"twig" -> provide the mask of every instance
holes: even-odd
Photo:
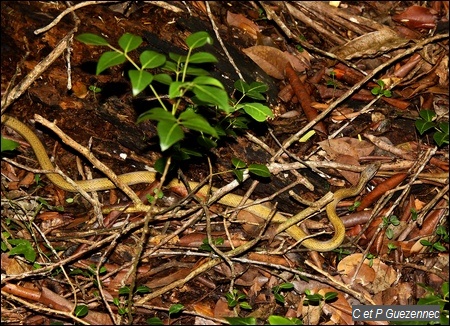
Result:
[[[287,148],[296,141],[305,133],[318,122],[324,118],[341,103],[350,96],[357,90],[370,80],[379,72],[386,68],[392,64],[422,48],[426,45],[433,42],[443,39],[447,39],[449,36],[448,32],[447,34],[440,34],[422,41],[400,53],[396,56],[387,61],[371,71],[371,73],[366,76],[347,91],[340,97],[336,100],[325,110],[314,119],[307,124],[299,131],[284,142],[283,147]],[[273,162],[279,156],[283,153],[283,150],[279,150],[274,157]]]
[[[205,1],[206,8],[208,16],[211,22],[211,24],[218,40],[223,50],[231,64],[234,68],[236,72],[241,80],[245,81],[245,80],[239,69],[235,63],[233,58],[229,53],[219,33],[218,27],[216,25],[210,9],[209,2]]]
[[[53,27],[58,24],[61,19],[68,14],[73,12],[78,9],[83,7],[93,5],[107,3],[111,3],[120,2],[118,1],[86,1],[77,4],[73,6],[66,9],[54,19],[51,23],[46,26],[36,30],[34,32],[35,35],[38,35],[42,33],[47,31]]]
[[[95,157],[86,147],[82,146],[75,141],[64,133],[56,124],[49,121],[36,113],[34,117],[37,122],[42,124],[57,134],[65,144],[71,147],[81,154],[86,158],[98,169],[102,172],[120,189],[133,201],[134,205],[138,207],[143,205],[142,202],[133,190],[126,184],[120,181],[116,174],[108,167]]]
[[[5,111],[13,101],[20,97],[40,75],[61,55],[67,46],[67,42],[72,38],[73,34],[77,31],[78,27],[74,27],[56,46],[49,55],[48,55],[34,67],[32,71],[28,73],[26,77],[8,93],[6,97],[2,98],[1,105],[1,114]]]

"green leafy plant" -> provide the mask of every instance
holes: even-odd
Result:
[[[392,96],[392,92],[389,90],[385,89],[385,83],[381,80],[377,80],[377,82],[378,86],[374,86],[376,87],[372,88],[371,93],[376,96],[381,95],[386,97],[390,97]]]
[[[343,256],[347,256],[351,254],[351,251],[348,250],[343,248],[336,248],[338,249],[334,249],[333,252],[337,253],[337,257],[338,261],[340,261],[345,257]]]
[[[37,255],[36,251],[33,247],[31,243],[26,239],[7,239],[11,236],[7,233],[7,234],[3,233],[8,243],[12,246],[11,250],[7,251],[9,256],[21,255],[28,261],[32,263],[34,263],[36,259]],[[8,246],[2,242],[2,251],[6,251],[8,250]]]
[[[12,151],[16,149],[20,146],[19,143],[16,142],[8,139],[3,138],[3,136],[1,136],[1,151],[2,153],[6,151]]]
[[[209,148],[216,146],[215,139],[228,134],[233,134],[232,128],[245,128],[248,120],[241,115],[242,111],[257,121],[264,121],[269,117],[274,117],[269,107],[257,102],[241,102],[245,98],[264,100],[262,93],[267,90],[267,86],[261,83],[255,83],[247,84],[241,80],[234,84],[236,88],[243,96],[235,101],[230,99],[221,82],[211,76],[199,65],[215,63],[217,59],[210,53],[195,50],[207,44],[212,44],[212,39],[207,32],[196,32],[185,39],[188,50],[187,55],[169,53],[169,59],[164,55],[154,51],[146,50],[139,55],[139,66],[128,54],[139,47],[143,41],[141,37],[128,33],[121,36],[118,41],[120,49],[113,46],[103,37],[89,33],[82,34],[77,36],[78,40],[88,45],[107,46],[112,50],[102,54],[98,62],[96,73],[99,74],[106,69],[128,61],[135,67],[127,72],[131,82],[133,96],[137,95],[149,87],[158,101],[160,106],[152,108],[140,115],[138,122],[149,120],[157,121],[157,131],[159,138],[161,150],[165,151],[184,140],[186,131],[199,133],[197,140],[200,145]],[[154,81],[168,87],[167,93],[169,101],[164,101],[163,96],[159,94],[153,86]],[[180,146],[175,148],[188,158],[192,155],[200,155],[199,152],[187,150]],[[154,75],[147,70],[156,69],[163,72]]]
[[[420,243],[424,246],[429,247],[430,251],[434,251],[435,250],[440,252],[444,252],[448,249],[442,243],[442,242],[449,243],[449,235],[448,231],[445,227],[441,225],[436,229],[435,234],[437,235],[438,239],[435,240],[437,241],[431,242],[425,239],[421,240]]]
[[[84,305],[78,305],[75,307],[74,314],[75,316],[81,318],[87,315],[89,311],[89,310],[88,306]]]
[[[303,325],[302,321],[299,319],[294,317],[290,317],[290,318],[274,315],[270,315],[268,319],[269,325]]]
[[[392,251],[397,249],[398,248],[395,244],[391,243],[388,243],[387,246],[388,252],[386,253],[390,254],[391,252]]]
[[[256,325],[256,318],[254,317],[224,317],[229,323],[231,325]]]
[[[288,282],[289,283],[283,283],[272,288],[272,292],[274,295],[276,301],[282,304],[286,303],[285,302],[285,297],[280,293],[285,290],[291,290],[295,287],[294,286],[293,284]]]
[[[213,250],[207,238],[206,238],[201,242],[204,242],[200,246],[199,248],[202,250],[209,251],[207,252],[212,252]],[[212,239],[215,246],[218,246],[223,245],[224,241],[224,239],[220,237],[218,238]]]
[[[235,308],[238,304],[240,308],[244,309],[251,310],[252,308],[248,302],[242,300],[246,300],[246,295],[242,293],[235,289],[233,289],[232,293],[228,292],[225,296],[227,300],[228,306],[231,308]]]
[[[130,288],[128,286],[124,286],[119,289],[119,297],[114,297],[113,300],[113,304],[117,306],[119,315],[125,315],[129,313],[129,302],[130,301],[121,299],[120,297],[129,296],[130,292]],[[134,294],[143,294],[150,293],[151,291],[149,287],[142,285],[138,286],[134,292]]]
[[[444,282],[441,287],[440,293],[437,292],[432,288],[420,283],[417,284],[427,291],[426,295],[422,298],[418,300],[417,305],[439,305],[440,309],[440,320],[438,321],[428,322],[428,325],[449,325],[449,282]],[[397,325],[422,325],[425,323],[422,321],[393,321],[392,324]]]
[[[305,290],[306,299],[304,301],[304,305],[318,305],[322,302],[326,302],[326,303],[334,301],[337,297],[339,293],[333,292],[328,292],[323,295],[317,293],[313,295],[309,289]]]
[[[382,226],[384,228],[386,228],[386,236],[388,239],[392,239],[394,235],[394,230],[389,226],[397,226],[401,223],[395,215],[393,215],[388,217],[383,217],[382,220],[383,221]]]
[[[442,146],[444,144],[449,144],[449,122],[435,122],[436,117],[436,113],[431,110],[420,110],[419,113],[420,118],[415,121],[415,125],[421,136],[422,135],[431,129],[433,129],[436,131],[433,136],[434,141],[438,146]]]
[[[244,172],[247,168],[250,173],[262,177],[270,177],[270,172],[266,165],[258,164],[251,164],[247,166],[247,164],[241,160],[237,158],[232,158],[232,163],[235,168],[233,172],[236,176],[239,182],[242,182],[244,178]]]
[[[169,319],[167,323],[169,325],[171,324],[170,319],[172,315],[175,315],[181,312],[185,308],[184,305],[180,304],[175,304],[169,307]],[[164,325],[164,322],[158,317],[150,317],[152,318],[148,318],[146,321],[148,325]]]
[[[369,261],[369,267],[372,267],[373,265],[374,260],[376,257],[376,256],[370,253],[369,252],[366,256],[366,259],[370,260]]]

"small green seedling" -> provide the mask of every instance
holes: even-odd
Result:
[[[225,297],[226,297],[228,305],[231,308],[235,308],[238,304],[240,308],[248,310],[249,310],[253,309],[247,301],[242,301],[247,299],[245,294],[239,292],[239,291],[235,289],[230,293],[226,293]]]
[[[371,91],[372,94],[376,96],[381,95],[386,97],[390,97],[392,96],[392,92],[389,90],[385,89],[385,83],[381,80],[377,80],[377,82],[378,86],[375,86]]]
[[[435,142],[439,147],[445,144],[449,145],[449,125],[448,121],[446,122],[435,122],[436,117],[436,113],[431,110],[420,110],[419,112],[420,118],[415,121],[415,125],[421,136],[422,135],[429,130],[434,129],[435,133],[433,134],[433,138]]]

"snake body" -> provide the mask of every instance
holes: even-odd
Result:
[[[355,196],[360,193],[367,183],[376,173],[378,169],[378,164],[369,164],[361,174],[360,179],[357,185],[353,187],[341,189],[335,192],[333,197],[333,201],[328,204],[326,208],[327,215],[335,231],[334,236],[330,240],[322,241],[312,238],[304,239],[308,236],[297,224],[290,227],[285,231],[297,241],[304,240],[300,243],[311,250],[324,252],[332,250],[340,246],[344,239],[345,233],[345,228],[343,223],[336,212],[336,206],[342,199]],[[31,146],[42,169],[50,171],[54,171],[54,167],[48,155],[44,146],[40,140],[28,126],[16,119],[8,115],[3,115],[2,120],[3,124],[11,128],[21,135]],[[130,185],[141,183],[151,183],[157,178],[156,173],[148,171],[138,171],[119,175],[118,178],[124,183]],[[97,179],[76,181],[77,185],[87,192],[107,190],[117,188],[108,178],[97,178]],[[69,192],[77,192],[77,189],[70,184],[60,175],[56,173],[48,173],[47,176],[51,182],[60,188]],[[271,209],[261,204],[257,204],[246,208],[245,210],[259,217],[267,220],[271,215]],[[226,194],[218,200],[219,203],[231,207],[238,207],[242,200],[242,196],[231,194]],[[206,185],[198,190],[197,195],[207,196],[210,191],[218,190]],[[284,216],[277,212],[271,220],[275,223],[282,223],[288,220]],[[180,182],[175,179],[167,183],[167,187],[171,187],[180,186]],[[190,181],[189,185],[191,189],[195,189],[199,183]],[[248,200],[247,204],[253,203],[253,200]]]

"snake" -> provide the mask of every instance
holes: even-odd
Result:
[[[345,236],[345,226],[336,211],[337,204],[343,199],[356,196],[363,190],[369,180],[376,175],[380,164],[368,164],[361,173],[359,181],[356,185],[348,188],[342,188],[334,192],[333,199],[326,207],[327,216],[334,229],[334,235],[328,240],[320,240],[313,238],[305,232],[297,225],[293,225],[285,230],[289,235],[308,249],[321,252],[325,252],[333,250],[341,245]],[[61,175],[56,172],[52,173],[55,169],[49,157],[43,144],[34,132],[25,124],[13,117],[8,115],[2,115],[2,122],[5,126],[9,127],[22,136],[30,145],[42,169],[50,171],[47,175],[48,179],[57,187],[69,192],[78,192],[77,188],[65,180]],[[137,171],[118,175],[119,180],[126,184],[131,185],[142,183],[150,183],[157,180],[157,173],[149,171]],[[282,223],[288,220],[286,217],[277,211],[274,216],[271,208],[261,204],[254,204],[243,209],[265,220],[271,218],[271,223]],[[108,190],[116,188],[116,185],[107,178],[97,178],[95,179],[75,181],[78,187],[88,192]],[[228,193],[221,197],[217,202],[230,207],[237,208],[241,204],[243,197],[239,195]],[[198,190],[196,194],[205,197],[212,192],[217,191],[217,188],[212,187],[205,185]],[[178,179],[173,179],[164,186],[168,188],[175,187],[179,187],[181,183]],[[188,181],[189,186],[192,190],[197,187],[199,183],[192,181]],[[252,204],[253,200],[248,199],[246,204]]]

